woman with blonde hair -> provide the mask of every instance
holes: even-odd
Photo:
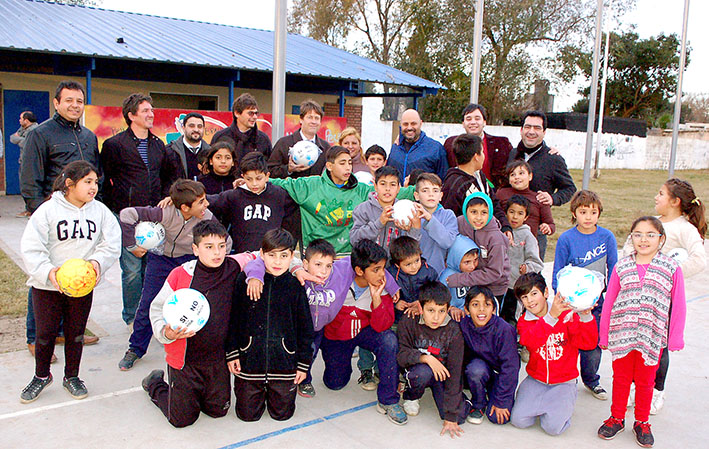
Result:
[[[339,141],[339,145],[345,147],[349,152],[353,162],[352,174],[361,171],[369,172],[369,168],[366,164],[361,146],[361,136],[354,127],[346,127],[340,134]]]

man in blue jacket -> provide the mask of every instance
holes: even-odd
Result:
[[[398,142],[393,144],[386,164],[395,167],[399,170],[401,186],[405,185],[406,177],[415,169],[420,169],[426,172],[437,174],[443,180],[449,167],[445,150],[441,144],[421,131],[422,121],[417,111],[413,109],[408,109],[401,115],[401,130]]]

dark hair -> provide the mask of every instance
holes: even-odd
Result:
[[[453,143],[453,148],[457,163],[461,165],[465,164],[471,161],[475,155],[481,154],[483,150],[482,143],[482,139],[478,136],[467,134],[462,134],[455,139]]]
[[[449,289],[444,284],[439,281],[428,281],[421,285],[419,292],[419,297],[418,299],[421,306],[425,306],[426,303],[433,302],[437,305],[444,305],[449,306],[451,301],[451,295]]]
[[[140,93],[133,93],[126,98],[123,102],[122,111],[124,118],[128,126],[131,126],[131,121],[128,116],[129,113],[136,114],[138,109],[139,105],[147,101],[152,107],[153,101],[151,97],[147,95]]]
[[[382,177],[392,176],[396,178],[398,183],[399,177],[399,170],[395,167],[386,165],[381,167],[375,171],[375,185]]]
[[[579,207],[585,206],[590,207],[594,205],[599,209],[599,218],[603,210],[603,206],[599,195],[592,191],[588,190],[580,190],[575,193],[571,199],[570,204],[570,210],[572,213],[571,221],[574,225],[576,223],[576,219],[574,215],[576,211]]]
[[[415,186],[420,176],[425,173],[425,171],[421,169],[415,169],[411,170],[408,176],[408,186],[414,185]]]
[[[296,246],[296,241],[292,234],[284,229],[280,228],[268,230],[264,235],[261,245],[261,250],[265,253],[276,250],[287,250],[294,251]]]
[[[521,206],[525,209],[527,217],[530,212],[530,202],[525,196],[515,194],[510,197],[507,201],[505,208],[505,213],[509,209],[511,205],[516,204]]]
[[[537,117],[542,119],[542,124],[543,130],[547,130],[547,118],[544,112],[536,110],[530,110],[525,112],[522,119],[522,127],[524,126],[525,122],[528,117]]]
[[[387,259],[387,253],[380,245],[369,239],[364,239],[354,244],[351,256],[351,265],[353,270],[358,267],[363,271],[370,266],[379,262]]]
[[[475,197],[470,199],[466,205],[466,210],[464,211],[467,215],[468,210],[472,207],[476,205],[482,205],[486,207],[489,207],[488,203],[482,198],[480,197]]]
[[[370,146],[366,151],[364,156],[367,161],[369,157],[376,154],[381,155],[384,159],[385,162],[387,159],[387,154],[385,150],[380,146],[375,144],[375,145]]]
[[[547,284],[543,276],[539,273],[528,273],[520,276],[515,283],[513,288],[515,296],[519,300],[523,295],[527,295],[536,286],[543,294],[547,286]]]
[[[325,239],[319,238],[311,241],[308,245],[304,253],[304,259],[309,260],[314,256],[319,254],[326,257],[331,257],[334,259],[336,256],[336,252],[333,245]]]
[[[630,234],[634,231],[637,225],[642,222],[647,222],[651,224],[661,236],[666,236],[665,230],[663,225],[659,218],[652,216],[643,216],[636,219],[632,224],[630,230]],[[663,240],[660,244],[660,248],[665,245]]]
[[[232,112],[240,114],[244,112],[245,110],[255,108],[259,108],[255,98],[249,93],[244,93],[235,99],[232,105]]]
[[[68,190],[68,186],[66,184],[66,179],[72,180],[71,184],[74,185],[92,172],[96,173],[98,175],[97,169],[90,163],[83,160],[78,160],[69,163],[63,168],[61,173],[55,178],[53,185],[53,191],[60,191],[65,194]]]
[[[680,200],[680,209],[682,214],[686,215],[689,222],[696,227],[700,235],[703,239],[707,231],[707,224],[705,216],[705,206],[698,198],[694,190],[689,182],[681,180],[677,178],[671,178],[665,182],[665,186],[672,197]]]
[[[195,245],[199,245],[203,238],[214,235],[215,236],[222,237],[226,242],[227,232],[224,226],[220,222],[213,220],[201,220],[193,227],[193,242]]]
[[[319,115],[322,118],[324,114],[322,108],[318,103],[311,99],[305,99],[300,105],[300,119],[304,118],[306,114],[312,111]]]
[[[269,173],[267,162],[265,156],[259,151],[251,151],[245,155],[242,159],[240,163],[239,170],[241,171],[242,175],[250,171],[254,171],[266,174]]]
[[[339,145],[334,145],[329,148],[326,153],[326,162],[334,162],[339,155],[346,153],[349,155],[349,150]]]
[[[230,172],[231,175],[235,175],[238,169],[236,155],[233,144],[230,140],[222,140],[213,144],[207,152],[202,157],[202,173],[207,174],[214,173],[213,166],[211,161],[214,156],[219,150],[226,149],[231,153],[234,164]]]
[[[533,169],[529,163],[521,159],[516,159],[508,164],[507,165],[505,171],[507,177],[509,177],[515,169],[522,167],[529,173],[533,175]]]
[[[84,96],[85,100],[86,96],[85,90],[82,84],[76,81],[70,80],[62,80],[58,85],[55,91],[55,99],[59,101],[61,100],[61,93],[63,89],[72,90],[76,90],[81,91]]]
[[[439,176],[435,174],[431,173],[423,173],[416,179],[415,186],[415,190],[418,191],[419,185],[424,182],[428,182],[438,187],[442,187],[442,182]],[[410,185],[412,184],[410,179]]]
[[[179,179],[172,184],[169,191],[169,195],[173,202],[174,206],[180,209],[183,204],[189,207],[201,196],[205,195],[205,189],[202,183],[187,179]]]
[[[392,240],[389,246],[390,257],[393,264],[398,265],[404,260],[413,256],[420,256],[422,252],[418,241],[410,236],[401,236]]]
[[[481,105],[473,103],[469,103],[463,110],[462,114],[462,118],[463,122],[465,120],[465,116],[475,111],[475,110],[479,110],[484,120],[487,121],[488,116],[487,115],[486,109]]]
[[[37,121],[37,119],[35,115],[32,111],[25,111],[21,113],[21,117],[26,120],[27,120],[32,123],[36,123]]]
[[[466,310],[467,309],[471,301],[476,297],[481,294],[485,297],[486,300],[491,302],[493,306],[493,309],[495,309],[497,303],[493,293],[488,286],[472,286],[466,293],[464,306]]]
[[[203,123],[204,125],[205,121],[205,120],[202,114],[195,112],[190,112],[183,118],[182,123],[183,126],[186,126],[187,122],[190,118],[196,118],[200,119]]]

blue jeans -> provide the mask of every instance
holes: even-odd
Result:
[[[144,281],[147,264],[147,253],[144,257],[139,258],[134,255],[124,247],[122,247],[121,254],[119,261],[122,273],[121,277],[122,281],[122,298],[123,302],[122,319],[127,324],[133,323],[140,299]]]
[[[331,340],[324,337],[321,346],[322,354],[325,365],[323,380],[327,388],[334,390],[339,390],[345,387],[349,381],[352,373],[352,353],[356,346],[372,351],[376,355],[380,376],[380,380],[377,390],[378,401],[383,405],[390,405],[397,404],[399,400],[398,388],[398,366],[396,358],[398,351],[398,341],[396,335],[390,330],[379,332],[374,331],[370,326],[366,326],[355,338],[348,340]]]
[[[376,364],[374,355],[371,351],[364,349],[360,347],[358,351],[359,357],[357,362],[357,366],[360,372],[367,370],[372,370],[376,371]]]
[[[135,316],[133,331],[129,340],[131,350],[141,357],[146,353],[153,334],[149,314],[151,303],[162,287],[167,277],[173,269],[179,266],[183,263],[194,259],[193,255],[186,255],[174,258],[148,253],[146,256],[148,261],[145,275],[145,279],[139,304]]]
[[[309,369],[306,375],[306,377],[303,383],[306,384],[312,383],[312,378],[311,371],[322,342],[324,334],[324,329],[314,332],[313,337],[313,342],[311,346],[313,351],[312,361]]]
[[[445,420],[444,400],[445,394],[445,383],[442,381],[437,381],[430,367],[424,363],[420,363],[405,369],[406,385],[403,395],[403,400],[419,400],[423,395],[426,388],[430,388],[441,419]],[[461,424],[465,422],[467,416],[470,411],[470,405],[461,391],[457,412],[457,423]]]
[[[497,375],[484,360],[475,358],[470,361],[465,368],[465,374],[471,393],[471,401],[473,409],[486,410],[485,413],[490,421],[495,424],[505,424],[510,420],[508,419],[501,423],[498,423],[496,415],[491,411],[495,395],[495,383],[497,379]]]
[[[586,351],[587,350],[579,350],[580,356],[581,377],[584,385],[592,389],[600,383],[600,376],[598,375],[598,371],[601,361],[602,350],[596,345],[595,349]],[[602,307],[602,300],[593,309],[592,311],[598,330],[600,325],[600,318]]]
[[[539,255],[543,263],[547,245],[547,237],[544,233],[538,232],[537,236],[537,240],[539,248]]]

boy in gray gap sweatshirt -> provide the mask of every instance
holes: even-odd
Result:
[[[509,286],[501,307],[500,316],[508,322],[514,325],[518,317],[522,312],[522,308],[515,296],[513,288],[516,281],[522,274],[531,273],[541,273],[544,267],[543,262],[540,258],[538,243],[529,226],[524,223],[529,214],[530,203],[528,199],[520,195],[513,195],[507,201],[505,207],[506,216],[513,232],[514,242],[508,249],[508,255],[510,262]]]

